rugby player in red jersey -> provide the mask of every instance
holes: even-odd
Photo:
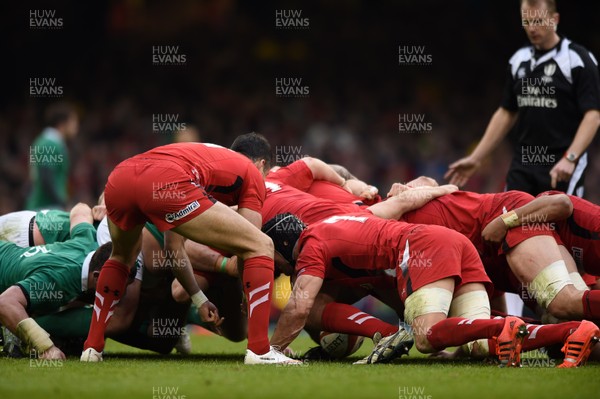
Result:
[[[591,275],[600,275],[600,206],[575,196],[556,191],[548,191],[538,195],[535,201],[515,210],[517,217],[513,227],[535,228],[543,223],[552,223],[552,227],[556,230],[562,242],[568,249],[579,269]],[[495,220],[487,225],[483,231],[484,237],[490,241],[496,242],[502,239],[510,228],[503,223]]]
[[[342,285],[326,282],[316,300],[307,324],[308,331],[319,331],[323,330],[371,337],[376,343],[398,331],[398,326],[391,325],[363,312],[350,305],[368,294],[376,297],[396,311],[401,318],[404,308],[398,297],[394,278],[383,274],[360,279],[345,280],[353,284]],[[304,191],[320,182],[337,187],[339,191],[354,197],[341,187],[346,186],[345,180],[332,173],[332,167],[317,159],[311,158],[304,158],[268,174],[266,179],[267,197],[263,207],[263,218],[266,222],[278,214],[289,212],[299,216],[310,225],[331,216],[352,212],[365,212],[362,207],[352,203],[338,203],[328,200],[314,197]],[[441,187],[428,187],[420,191],[416,190],[385,202],[366,208],[366,214],[389,219],[397,219],[405,212],[419,207],[433,198],[457,190],[455,186],[448,185]],[[284,270],[284,274],[291,274],[289,270]],[[392,359],[387,355],[385,361]],[[386,340],[382,340],[382,345],[386,344]],[[394,344],[401,345],[399,341]]]
[[[521,284],[527,287],[540,306],[558,319],[569,320],[600,318],[600,294],[584,294],[591,306],[583,303],[584,293],[573,282],[574,275],[569,276],[570,267],[564,260],[567,254],[563,254],[558,246],[550,229],[511,229],[499,246],[491,246],[482,239],[483,228],[495,219],[497,223],[513,225],[519,217],[513,210],[532,202],[534,198],[528,194],[516,191],[493,194],[481,194],[459,191],[450,195],[435,199],[416,211],[405,214],[401,219],[411,223],[434,224],[449,227],[467,236],[474,244],[483,258],[493,258],[497,255],[505,255],[510,268]]]
[[[203,320],[217,324],[222,322],[215,307],[198,288],[184,249],[185,237],[234,254],[243,260],[243,284],[248,304],[248,345],[245,364],[300,363],[288,358],[269,345],[268,327],[273,276],[273,245],[271,240],[258,229],[262,224],[261,209],[265,194],[263,174],[270,156],[270,145],[261,135],[251,134],[239,137],[232,146],[238,152],[211,144],[185,143],[166,145],[125,160],[115,168],[109,177],[105,192],[105,199],[113,248],[112,256],[105,264],[99,279],[94,306],[95,313],[81,359],[83,361],[101,361],[106,325],[124,290],[127,274],[139,253],[142,229],[148,220],[165,232],[165,248],[177,257],[177,263],[185,266],[175,273],[197,307]],[[237,213],[230,208],[233,204],[238,206]]]
[[[594,204],[581,198],[556,191],[549,191],[539,194],[534,201],[514,210],[514,222],[509,226],[496,219],[487,224],[482,234],[485,239],[492,242],[499,242],[507,235],[509,231],[526,229],[533,230],[544,224],[551,223],[551,228],[556,230],[561,242],[571,255],[578,269],[587,273],[587,281],[582,280],[577,271],[570,272],[570,276],[573,281],[579,281],[577,286],[582,292],[582,300],[584,317],[600,321],[598,300],[600,291],[587,289],[589,284],[595,282],[589,275],[600,275],[600,206]],[[590,334],[600,335],[598,331],[590,331]]]
[[[341,281],[383,274],[394,275],[398,280],[398,291],[405,304],[405,321],[412,325],[417,347],[423,353],[436,352],[446,347],[466,344],[475,340],[482,340],[493,348],[503,364],[513,366],[519,365],[522,340],[529,332],[528,327],[532,327],[532,333],[539,339],[527,341],[522,347],[527,350],[564,341],[566,350],[565,362],[559,367],[574,367],[583,364],[590,352],[592,339],[588,337],[580,342],[593,323],[586,321],[547,326],[526,326],[519,318],[490,319],[490,308],[486,292],[491,287],[476,250],[463,235],[438,226],[413,225],[369,216],[363,213],[333,216],[306,228],[301,221],[291,214],[278,215],[267,223],[264,228],[273,239],[276,249],[291,265],[295,263],[296,278],[290,300],[284,310],[272,339],[272,343],[285,347],[295,338],[304,325],[323,280],[331,279]],[[370,356],[379,356],[386,349],[378,345]],[[467,294],[480,294],[475,297]]]
[[[291,297],[281,316],[272,339],[273,343],[285,348],[303,328],[324,279],[335,278],[341,281],[340,269],[345,270],[346,279],[354,278],[358,275],[371,276],[386,274],[397,278],[400,297],[405,302],[405,321],[412,325],[416,346],[421,352],[428,353],[441,350],[448,346],[461,345],[479,339],[499,338],[499,356],[507,366],[519,365],[521,340],[526,333],[525,323],[517,318],[490,320],[486,289],[491,289],[491,283],[485,273],[477,252],[466,238],[460,234],[439,226],[414,225],[391,220],[384,220],[361,212],[330,217],[307,228],[292,214],[279,215],[267,223],[264,228],[273,239],[277,250],[291,265],[295,264],[296,277]],[[453,300],[467,293],[482,291],[482,301],[476,305],[471,302],[472,318],[446,318]],[[477,310],[487,314],[477,316]]]

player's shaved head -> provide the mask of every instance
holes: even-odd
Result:
[[[268,140],[263,135],[253,132],[241,135],[236,138],[230,148],[232,150],[243,154],[254,162],[265,160],[265,170],[269,170],[271,162],[271,146]]]

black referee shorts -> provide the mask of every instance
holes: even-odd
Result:
[[[518,153],[513,159],[506,180],[506,190],[517,190],[525,192],[535,196],[545,191],[552,190],[557,190],[583,198],[585,173],[587,168],[587,152],[580,158],[570,181],[567,182],[563,181],[557,183],[557,187],[553,189],[551,186],[551,178],[549,173],[553,166],[560,160],[564,152],[554,155],[554,162],[526,162],[529,160],[522,157]]]

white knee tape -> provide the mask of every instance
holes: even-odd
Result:
[[[540,272],[528,286],[528,291],[545,310],[560,291],[567,285],[572,284],[572,282],[568,272],[564,261],[560,260],[553,263]]]
[[[431,313],[443,313],[448,316],[449,309],[452,299],[452,292],[441,288],[421,288],[410,295],[405,301],[405,322],[410,325],[416,317]]]
[[[490,319],[491,313],[491,308],[487,292],[481,291],[471,291],[456,297],[452,301],[449,313],[449,317],[458,317],[472,319]],[[489,347],[487,338],[482,340],[473,341],[463,345],[462,346],[463,351],[470,356],[485,357],[489,356]]]
[[[583,291],[589,290],[589,288],[581,276],[578,272],[573,272],[568,274],[572,282],[576,289]]]
[[[491,308],[488,295],[485,291],[471,291],[456,297],[452,301],[449,312],[449,317],[459,317],[473,319],[489,319],[491,314]]]

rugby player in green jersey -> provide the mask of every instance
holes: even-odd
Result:
[[[0,242],[0,308],[0,322],[30,347],[40,353],[43,359],[62,359],[64,355],[53,343],[49,336],[30,316],[40,314],[54,312],[88,291],[94,292],[99,271],[102,265],[110,255],[109,245],[97,251],[96,232],[92,224],[93,220],[90,207],[84,204],[78,204],[70,211],[70,239],[64,242],[24,248],[10,242]]]

